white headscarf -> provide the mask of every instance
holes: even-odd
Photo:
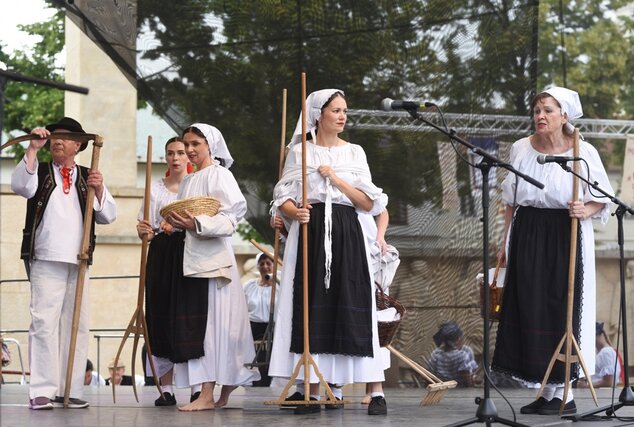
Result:
[[[557,100],[561,107],[561,113],[567,115],[568,121],[565,126],[568,131],[573,132],[574,130],[574,125],[572,125],[571,120],[584,116],[578,93],[575,91],[562,87],[554,86],[543,91],[547,93]]]
[[[336,93],[340,93],[345,96],[344,91],[337,89],[323,89],[310,93],[306,100],[307,121],[306,128],[306,132],[312,134],[312,140],[316,141],[316,135],[315,131],[317,127],[317,122],[320,117],[322,109],[328,100]],[[301,141],[302,139],[302,115],[300,111],[299,118],[292,138],[289,144],[289,147]]]
[[[222,134],[216,127],[202,123],[195,123],[190,126],[202,132],[208,143],[210,151],[215,164],[219,163],[215,160],[213,158],[219,158],[225,161],[225,168],[229,169],[234,161],[229,151],[226,143]]]

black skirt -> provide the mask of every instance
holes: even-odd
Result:
[[[160,233],[152,239],[148,253],[146,273],[146,317],[148,337],[153,355],[166,358],[177,363],[204,356],[203,342],[206,330],[208,302],[208,279],[183,277],[184,232],[176,232],[171,235]]]
[[[351,356],[373,356],[372,337],[372,284],[368,269],[363,233],[354,208],[336,204],[332,204],[332,258],[330,288],[325,290],[324,203],[312,204],[308,226],[308,241],[309,341],[311,353],[339,354]],[[303,353],[303,280],[302,255],[303,239],[300,227],[294,283],[291,351],[295,353]]]
[[[492,365],[492,369],[529,382],[542,382],[549,363],[559,343],[564,336],[566,328],[569,259],[571,242],[570,237],[571,220],[566,209],[540,209],[529,207],[521,207],[517,210],[512,227],[502,307]],[[573,306],[573,332],[578,344],[580,341],[580,327],[583,272],[580,226],[578,232],[575,284],[575,296]],[[547,382],[558,384],[563,383],[565,376],[565,364],[556,361]],[[570,380],[578,378],[578,365],[573,363]]]

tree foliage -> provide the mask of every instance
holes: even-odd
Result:
[[[6,53],[6,47],[0,45],[0,61],[6,64],[7,69],[27,76],[60,82],[64,81],[63,73],[64,67],[56,63],[56,57],[62,50],[64,46],[64,24],[63,13],[58,12],[48,21],[27,25],[18,25],[20,29],[29,34],[39,36],[40,40],[30,50],[18,50]],[[56,121],[63,115],[64,101],[64,92],[59,90],[31,83],[12,81],[7,81],[4,93],[5,102],[4,109],[4,129],[9,135],[16,130],[28,131],[33,128]],[[21,146],[16,144],[11,148],[17,160],[21,158],[24,150]],[[42,160],[50,160],[50,154],[47,149],[43,149],[38,152],[38,157]]]
[[[434,100],[450,112],[527,115],[530,98],[547,83],[561,84],[561,47],[558,22],[559,4],[564,4],[568,85],[580,92],[589,117],[616,117],[631,114],[632,77],[624,71],[631,65],[631,20],[614,21],[608,13],[623,4],[624,0],[577,0],[573,2],[544,1],[434,0],[423,1],[389,0],[266,0],[255,2],[207,0],[176,2],[165,0],[144,0],[139,3],[139,27],[156,38],[158,47],[144,52],[144,58],[168,60],[172,65],[168,72],[152,76],[146,81],[164,111],[176,106],[190,121],[206,121],[217,126],[223,133],[236,160],[233,170],[240,183],[259,199],[267,202],[277,179],[281,93],[283,88],[289,89],[287,140],[296,122],[300,105],[299,80],[301,71],[306,71],[309,91],[333,86],[346,91],[349,109],[376,109],[384,97]],[[437,134],[359,131],[351,127],[344,137],[365,147],[375,182],[384,188],[391,200],[415,206],[429,201],[439,206],[442,196],[435,142],[443,138]],[[251,212],[254,216],[266,214],[266,205]]]
[[[634,115],[634,109],[632,103],[632,93],[634,86],[634,75],[631,71],[634,64],[634,22],[632,15],[615,17],[614,12],[631,1],[625,0],[579,0],[572,2],[562,2],[554,0],[547,0],[540,3],[539,69],[538,90],[549,84],[565,85],[579,92],[583,107],[585,117],[608,119],[631,119]]]

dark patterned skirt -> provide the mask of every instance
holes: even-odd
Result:
[[[324,284],[325,270],[324,230],[324,203],[312,204],[308,229],[308,269],[309,341],[311,353],[340,354],[351,356],[373,356],[372,337],[372,288],[367,262],[364,243],[364,236],[354,208],[336,204],[332,204],[332,257],[330,286],[327,291]],[[303,239],[300,226],[294,282],[291,352],[303,354],[303,279],[302,256]]]
[[[203,343],[206,330],[208,301],[208,279],[183,277],[184,232],[176,232],[171,235],[160,233],[153,238],[149,247],[146,272],[146,318],[149,340],[153,356],[165,357],[176,363],[198,358],[204,355]]]
[[[566,209],[540,209],[529,207],[520,207],[517,211],[512,226],[502,307],[492,365],[492,369],[529,382],[542,382],[548,365],[566,330],[566,316],[570,246],[570,233],[571,219]],[[581,227],[578,232],[576,269],[575,276],[575,295],[573,307],[573,333],[579,344],[583,273],[581,238]],[[547,382],[557,384],[563,383],[565,376],[565,364],[556,361]],[[571,380],[578,378],[578,365],[574,364],[571,370]]]

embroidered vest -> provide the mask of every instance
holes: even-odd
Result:
[[[27,206],[25,224],[23,231],[23,238],[21,248],[21,257],[24,261],[28,272],[28,264],[33,258],[34,241],[37,228],[40,224],[45,210],[51,195],[56,186],[54,175],[53,164],[49,162],[39,164],[37,173],[38,177],[38,186],[35,195],[27,200]],[[78,178],[74,184],[76,188],[82,213],[82,217],[85,217],[86,204],[88,188],[86,182],[88,175],[88,168],[79,165],[80,174]],[[95,245],[95,218],[93,213],[91,228],[88,253],[89,255],[88,264],[92,265],[92,258]]]

